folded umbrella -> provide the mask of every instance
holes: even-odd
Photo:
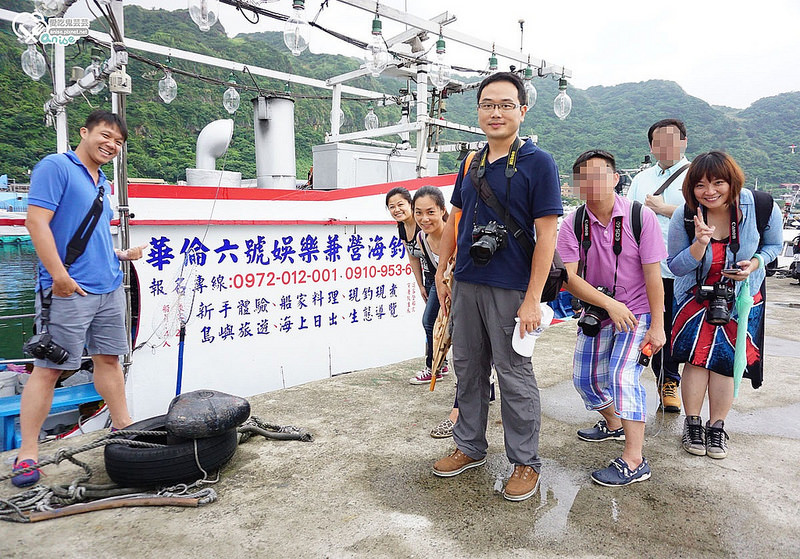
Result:
[[[434,324],[433,333],[433,352],[431,369],[432,373],[431,377],[430,390],[434,391],[436,380],[436,372],[440,369],[452,342],[450,333],[451,329],[451,319],[450,312],[451,302],[449,298],[440,309]],[[443,283],[452,289],[454,266],[455,268],[455,255],[450,258],[444,276]]]
[[[747,362],[747,341],[749,312],[753,305],[754,300],[750,292],[749,283],[745,282],[740,288],[735,305],[738,315],[737,333],[735,346],[733,376],[734,380],[734,397],[738,397],[739,388]]]

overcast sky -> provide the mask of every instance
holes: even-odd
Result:
[[[520,47],[520,19],[524,19],[523,52],[548,63],[565,66],[573,71],[571,83],[580,88],[657,79],[674,80],[687,92],[712,104],[743,108],[760,98],[790,91],[800,91],[800,0],[649,0],[493,0],[380,0],[382,4],[429,19],[445,11],[458,18],[449,27],[517,51]],[[371,14],[332,0],[317,20],[319,24],[365,41],[369,40]],[[232,7],[221,5],[220,21],[229,35],[282,29],[282,23],[264,18],[256,25],[249,23]],[[476,69],[486,67],[487,54],[448,43],[448,53],[452,64]],[[316,31],[311,38],[311,52],[329,52],[358,56],[364,52]],[[130,3],[151,7],[186,9],[186,1],[131,0]],[[263,4],[268,9],[286,14],[291,11],[291,0]],[[401,25],[384,18],[384,36],[390,36],[404,30]],[[320,8],[321,0],[306,0],[306,11],[311,20]],[[86,10],[81,0],[66,15],[75,15]],[[509,65],[500,58],[501,70]],[[242,61],[258,66],[258,61]]]

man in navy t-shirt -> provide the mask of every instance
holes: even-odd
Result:
[[[38,438],[41,427],[50,410],[55,385],[63,371],[79,369],[84,346],[92,358],[95,387],[108,405],[113,427],[126,428],[131,422],[125,398],[124,379],[118,356],[128,352],[128,337],[125,327],[125,302],[120,261],[140,259],[144,246],[121,251],[114,248],[110,230],[112,211],[108,198],[110,186],[100,167],[115,158],[127,137],[126,124],[114,113],[98,110],[91,113],[80,130],[81,140],[76,150],[47,156],[37,164],[32,173],[26,224],[40,261],[37,281],[36,322],[40,332],[42,325],[42,305],[50,301],[48,333],[52,336],[52,342],[68,353],[63,361],[53,352],[35,356],[34,368],[21,397],[20,424],[22,441],[14,467],[14,472],[36,466],[38,458]],[[103,210],[84,250],[67,270],[64,264],[68,244],[102,192]],[[12,483],[20,488],[38,482],[39,469],[13,476]]]
[[[489,401],[491,364],[495,366],[500,387],[506,454],[515,469],[504,490],[504,498],[518,502],[532,496],[538,488],[541,461],[538,455],[540,420],[539,393],[530,358],[523,357],[512,350],[512,335],[521,336],[538,328],[541,322],[540,297],[552,262],[556,241],[557,219],[562,213],[558,169],[551,155],[535,146],[531,141],[518,142],[518,132],[527,110],[524,87],[520,78],[514,73],[496,73],[486,78],[478,88],[478,120],[489,144],[475,156],[472,172],[459,174],[451,200],[454,212],[461,212],[460,220],[448,219],[440,248],[440,264],[436,276],[437,291],[443,307],[452,293],[442,282],[447,261],[457,247],[455,285],[452,295],[453,343],[454,366],[458,382],[459,417],[453,429],[456,451],[434,464],[433,473],[441,477],[453,476],[485,462],[487,449],[486,432]],[[512,235],[491,233],[508,224],[506,213],[498,215],[480,198],[473,181],[483,174],[498,201],[523,230],[530,240],[537,239],[532,258]],[[475,229],[488,233],[488,245],[495,244],[498,248],[473,251],[477,258],[471,256]],[[459,222],[456,243],[455,224]]]

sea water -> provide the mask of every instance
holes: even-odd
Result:
[[[20,244],[0,244],[0,317],[24,314],[32,314],[34,310],[34,290],[37,258],[32,244],[29,242]],[[0,318],[0,358],[23,358],[22,345],[26,339],[32,335],[33,318],[5,320]]]

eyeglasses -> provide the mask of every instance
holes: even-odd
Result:
[[[484,102],[478,104],[479,110],[486,112],[491,112],[498,108],[502,112],[510,112],[523,105],[512,103],[492,103]]]

